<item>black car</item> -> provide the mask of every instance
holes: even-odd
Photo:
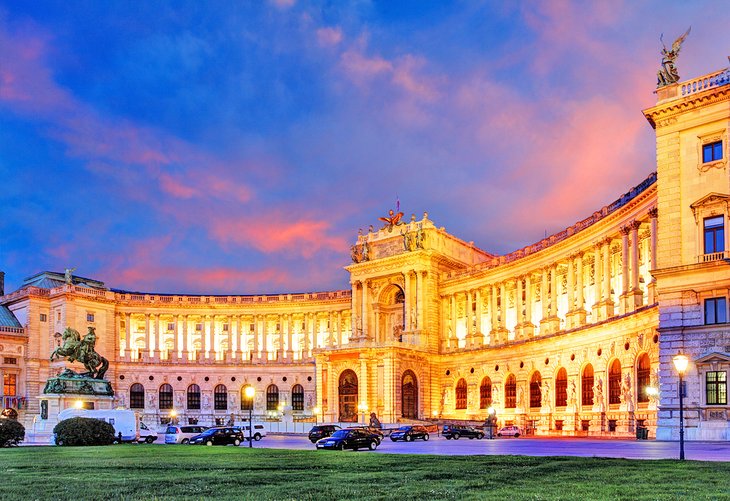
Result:
[[[209,446],[216,445],[227,445],[231,444],[238,447],[245,439],[244,435],[240,428],[230,427],[214,427],[206,430],[202,433],[189,439],[189,444],[204,444]]]
[[[392,432],[390,435],[392,441],[402,440],[408,442],[410,442],[416,439],[423,439],[424,441],[428,441],[430,437],[428,432],[424,426],[416,425],[411,426],[403,426]]]
[[[345,429],[336,431],[330,436],[316,441],[316,449],[329,449],[338,450],[351,449],[355,450],[367,448],[374,451],[378,446],[378,442],[371,433],[360,429]]]
[[[473,440],[475,438],[480,440],[484,438],[484,434],[482,430],[479,430],[469,426],[449,425],[444,425],[441,434],[444,438],[457,440],[461,437],[466,437]]]
[[[379,429],[374,427],[366,426],[351,426],[346,429],[357,429],[365,432],[370,434],[378,443],[379,446],[384,436],[383,432]]]
[[[334,432],[341,429],[338,425],[315,425],[309,432],[308,438],[312,443],[316,443],[319,439],[331,436]]]

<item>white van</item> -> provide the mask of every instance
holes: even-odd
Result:
[[[204,426],[194,425],[169,425],[165,432],[165,444],[187,444],[191,438],[201,433],[208,428]]]
[[[137,420],[135,413],[129,410],[92,410],[72,408],[68,408],[60,412],[58,416],[60,421],[74,417],[82,417],[98,419],[110,423],[114,428],[116,438],[121,432],[121,441],[137,441],[151,443],[157,439],[157,434],[151,430],[142,422]]]

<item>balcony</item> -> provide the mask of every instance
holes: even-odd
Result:
[[[723,251],[719,252],[704,254],[698,256],[698,263],[703,263],[724,260],[730,259],[730,251]]]

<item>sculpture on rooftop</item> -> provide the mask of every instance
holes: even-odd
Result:
[[[675,40],[670,51],[663,42],[663,33],[660,37],[663,47],[661,52],[662,56],[661,66],[657,73],[657,88],[659,88],[675,83],[679,80],[679,75],[675,63],[683,43],[691,31],[691,26],[686,32]]]
[[[89,327],[87,335],[82,339],[79,332],[68,326],[62,335],[63,345],[55,349],[50,356],[51,362],[56,358],[60,358],[65,357],[67,361],[72,362],[77,361],[83,364],[88,372],[77,374],[67,369],[67,375],[72,375],[94,379],[102,379],[109,366],[108,360],[95,351],[96,336],[94,327]]]
[[[69,285],[73,283],[73,277],[72,273],[77,269],[75,268],[67,268],[66,267],[64,276],[65,280],[65,283]]]

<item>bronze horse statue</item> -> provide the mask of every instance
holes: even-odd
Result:
[[[96,336],[94,327],[89,327],[87,335],[82,339],[79,332],[68,326],[62,336],[63,344],[54,350],[50,357],[51,362],[56,358],[60,358],[64,357],[70,362],[78,361],[83,364],[87,371],[79,375],[83,377],[89,377],[95,379],[102,379],[108,368],[109,364],[108,360],[95,351]]]

